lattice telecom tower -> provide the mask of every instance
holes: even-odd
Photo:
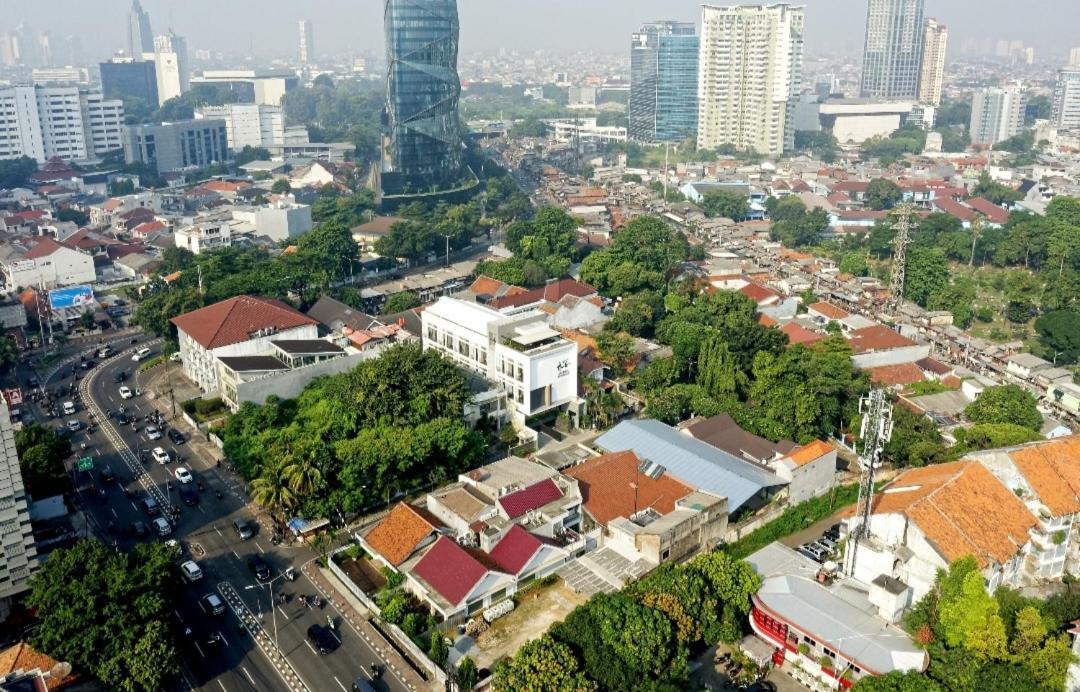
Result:
[[[860,435],[863,445],[858,460],[862,474],[860,481],[857,508],[847,542],[847,547],[844,558],[844,571],[849,577],[854,574],[856,554],[859,541],[868,535],[872,508],[875,473],[881,464],[881,456],[885,445],[891,437],[893,425],[892,414],[892,407],[885,389],[875,389],[860,401],[862,420]]]
[[[887,307],[895,309],[902,305],[906,276],[906,258],[907,248],[911,241],[912,231],[916,229],[916,224],[913,220],[918,212],[917,206],[910,204],[903,204],[894,208],[893,212],[898,221],[891,227],[898,232],[893,240],[894,248],[894,255],[890,298]]]

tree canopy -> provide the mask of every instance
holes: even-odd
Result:
[[[1042,427],[1042,417],[1037,408],[1037,399],[1030,393],[1015,384],[988,388],[964,410],[964,414],[970,421],[980,424],[1014,424],[1037,432]]]
[[[59,436],[51,429],[36,423],[31,423],[15,433],[15,441],[24,483],[29,494],[36,500],[64,493],[70,485],[64,461],[71,453],[71,446],[68,440]]]

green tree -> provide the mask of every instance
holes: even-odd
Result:
[[[864,198],[864,202],[868,208],[879,211],[891,209],[902,200],[903,194],[901,189],[895,182],[882,178],[876,178],[869,182]]]
[[[253,147],[246,145],[239,151],[234,153],[234,165],[240,167],[245,165],[254,161],[267,161],[271,159],[271,155],[268,149],[260,147]]]
[[[384,315],[396,314],[413,308],[418,307],[422,304],[419,297],[415,292],[409,291],[402,291],[391,295],[386,299],[382,311]]]
[[[1069,639],[1066,634],[1059,634],[1048,638],[1043,647],[1030,653],[1026,658],[1026,666],[1043,690],[1054,692],[1065,688],[1066,679],[1069,665],[1075,662],[1076,658],[1072,651]]]
[[[712,334],[704,343],[700,353],[697,383],[712,397],[717,398],[728,396],[735,396],[745,389],[748,383],[745,373],[741,371],[726,342],[717,334]]]
[[[856,276],[869,276],[869,265],[866,257],[864,253],[850,252],[844,255],[839,264],[839,271],[843,273],[850,274]]]
[[[298,501],[297,495],[292,489],[285,472],[286,466],[279,459],[270,461],[262,467],[262,474],[251,482],[251,494],[254,502],[269,512],[272,519],[280,530],[284,528],[286,521],[286,511],[295,507]]]
[[[87,330],[94,328],[96,324],[93,311],[88,309],[81,314],[79,320],[79,324],[82,329]]]
[[[448,656],[448,649],[445,640],[441,631],[436,630],[431,633],[427,654],[431,660],[441,667],[444,665]]]
[[[174,548],[163,544],[140,544],[130,552],[118,553],[93,540],[83,540],[68,548],[57,549],[50,554],[48,562],[31,578],[27,604],[36,610],[40,621],[31,638],[32,645],[57,660],[66,661],[98,678],[108,689],[133,692],[167,689],[180,672],[179,657],[169,627],[175,595],[169,589],[177,555]]]
[[[966,429],[962,428],[956,430],[957,448],[968,451],[1008,447],[1041,440],[1042,436],[1030,428],[1012,423],[996,423],[992,424],[979,424]]]
[[[32,158],[25,155],[14,159],[0,160],[0,189],[10,189],[24,186],[30,175],[38,170],[37,162]]]
[[[924,415],[917,414],[904,406],[896,406],[893,413],[893,430],[891,438],[884,447],[884,456],[896,466],[921,466],[943,460],[945,456],[946,446],[937,425]]]
[[[115,197],[133,194],[135,191],[135,184],[130,178],[123,178],[112,181],[108,185],[108,194]]]
[[[660,294],[654,291],[645,291],[640,293],[629,295],[622,300],[613,318],[606,326],[608,331],[624,332],[637,336],[651,336],[657,322],[664,316],[664,301]]]
[[[731,219],[735,221],[743,221],[749,212],[749,203],[743,195],[724,190],[705,192],[700,207],[709,218],[721,217]]]
[[[291,186],[287,178],[280,178],[275,180],[271,187],[271,192],[275,194],[287,194],[291,192]]]
[[[13,339],[5,335],[0,336],[0,372],[6,372],[20,361],[20,352],[17,345]]]
[[[597,354],[601,361],[610,366],[618,372],[622,373],[631,365],[636,355],[636,345],[633,337],[625,332],[617,332],[606,330],[597,337]]]
[[[998,604],[986,591],[981,574],[976,570],[968,572],[964,577],[959,593],[954,597],[947,597],[943,595],[939,610],[940,622],[945,642],[950,647],[964,647],[981,660],[1003,660],[1006,656],[1006,641],[1004,625],[998,613]]]
[[[1048,630],[1041,614],[1036,608],[1029,606],[1017,612],[1013,635],[1009,644],[1010,653],[1022,659],[1027,657],[1040,648],[1048,634]]]
[[[930,298],[944,290],[948,286],[950,275],[948,260],[940,249],[934,248],[913,247],[908,250],[907,260],[906,279],[904,289],[904,297],[924,307],[928,304]]]
[[[580,668],[580,664],[569,647],[546,634],[538,639],[532,640],[523,645],[512,658],[506,659],[495,667],[493,688],[498,692],[593,692],[598,689],[597,685],[586,677]]]
[[[70,484],[64,462],[71,453],[71,446],[68,440],[59,436],[51,429],[36,423],[31,423],[15,433],[16,449],[24,482],[31,497],[39,499],[63,493]]]
[[[72,207],[65,207],[57,212],[56,216],[57,220],[75,223],[78,227],[84,227],[88,225],[90,218],[88,213],[79,210]]]
[[[1055,310],[1040,316],[1035,323],[1035,329],[1038,336],[1042,355],[1053,362],[1060,364],[1072,364],[1080,360],[1080,312],[1069,310]]]
[[[464,656],[459,662],[456,669],[454,677],[460,689],[464,691],[472,690],[479,680],[479,673],[475,663],[470,656]]]
[[[854,692],[946,692],[945,688],[916,671],[910,671],[902,673],[894,671],[882,676],[866,676],[858,680],[850,689]]]
[[[1037,431],[1042,427],[1042,417],[1037,408],[1037,400],[1032,394],[1016,385],[1006,385],[987,389],[963,411],[967,419],[978,424],[1013,424]]]

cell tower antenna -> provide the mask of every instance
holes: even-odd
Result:
[[[918,208],[912,204],[901,204],[894,208],[893,213],[897,219],[896,223],[891,228],[897,232],[893,242],[894,246],[894,254],[890,297],[887,307],[894,310],[902,306],[906,277],[906,259],[907,249],[911,241],[912,232],[917,228],[914,219],[918,212]]]
[[[872,509],[876,470],[881,466],[881,458],[885,444],[890,440],[893,428],[892,407],[885,389],[875,389],[860,401],[860,411],[862,415],[860,434],[862,442],[862,449],[858,459],[861,473],[857,506],[848,539],[844,560],[844,573],[849,576],[854,575],[856,556],[859,542],[868,535]]]

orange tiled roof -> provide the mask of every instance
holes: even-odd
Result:
[[[923,370],[913,362],[893,365],[876,367],[867,370],[870,378],[873,383],[886,386],[907,385],[926,380]]]
[[[1024,475],[1043,503],[1056,517],[1080,512],[1080,434],[1031,445],[1011,452],[1009,456]]]
[[[369,546],[380,553],[383,558],[396,567],[405,561],[423,540],[442,525],[438,519],[425,510],[401,502],[395,506],[385,518],[371,531],[366,535],[365,539]]]
[[[839,320],[848,317],[849,313],[842,309],[829,303],[823,302],[819,302],[808,306],[808,309],[812,309],[827,318],[834,320]]]
[[[874,498],[873,514],[903,514],[922,531],[943,557],[950,562],[969,554],[974,555],[980,566],[985,567],[992,561],[1003,563],[1013,556],[1029,540],[1028,531],[1038,521],[1013,491],[1003,485],[981,464],[975,461],[963,460],[905,471]]]
[[[58,662],[45,654],[39,652],[23,641],[0,652],[0,676],[17,671],[25,671],[40,670],[45,673],[49,672]],[[76,678],[72,674],[62,678],[49,677],[44,680],[47,690],[59,689],[73,683]]]
[[[630,517],[636,512],[650,507],[664,516],[674,510],[676,501],[690,494],[693,490],[665,472],[657,480],[639,471],[640,460],[633,451],[628,450],[592,458],[579,465],[566,469],[565,474],[578,480],[584,506],[587,512],[601,525],[619,517]]]
[[[171,322],[205,349],[209,350],[250,340],[252,334],[260,330],[271,328],[281,331],[308,325],[317,325],[316,321],[299,312],[290,306],[278,300],[242,295],[172,318]]]
[[[489,277],[485,275],[479,275],[470,287],[471,291],[476,294],[484,294],[494,296],[498,295],[501,290],[508,285],[503,282]]]
[[[826,442],[819,440],[814,441],[802,446],[787,456],[794,462],[796,466],[800,467],[810,463],[834,451],[834,448]]]

